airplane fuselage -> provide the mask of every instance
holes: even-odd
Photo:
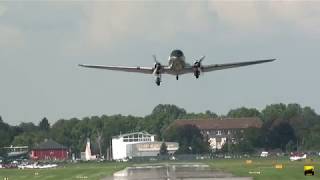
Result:
[[[180,50],[173,50],[169,57],[169,68],[175,72],[177,76],[178,75],[184,70],[184,68],[188,65],[185,61],[185,57],[182,51]]]

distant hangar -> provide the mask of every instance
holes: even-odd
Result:
[[[155,135],[150,134],[146,132],[135,132],[133,133],[123,134],[116,136],[115,135],[112,139],[112,156],[113,160],[123,160],[128,158],[139,157],[147,157],[158,156],[160,151],[160,149],[162,142],[158,141],[155,141]],[[175,142],[165,142],[169,154],[172,154],[176,152],[179,148],[179,144]]]

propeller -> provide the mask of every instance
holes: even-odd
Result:
[[[201,58],[194,63],[195,67],[196,67],[200,68],[201,67],[201,63],[205,58],[205,56],[202,56]]]
[[[201,58],[194,63],[194,67],[196,68],[200,68],[201,71],[201,64],[202,62],[205,58],[205,56],[202,56]]]
[[[155,66],[153,74],[155,75],[160,73],[161,65],[162,64],[158,61],[157,60],[156,55],[152,55],[153,58],[155,62],[154,68]]]
[[[201,62],[202,64],[202,62],[205,58],[205,56],[202,56],[200,59],[195,62],[193,68],[194,66],[195,71],[199,71],[200,73],[201,76],[203,74],[201,66],[202,68]],[[196,77],[198,78],[198,74]]]
[[[156,55],[152,55],[153,59],[154,59],[155,63],[159,63],[160,64],[157,60]]]

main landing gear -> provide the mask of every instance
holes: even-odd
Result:
[[[159,87],[161,83],[161,78],[162,77],[158,76],[156,78],[156,83]]]
[[[194,72],[194,76],[196,77],[197,80],[199,78],[200,72],[199,70],[195,70]]]

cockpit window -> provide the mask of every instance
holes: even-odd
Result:
[[[179,57],[184,56],[183,52],[180,50],[173,50],[170,56],[172,56]]]

